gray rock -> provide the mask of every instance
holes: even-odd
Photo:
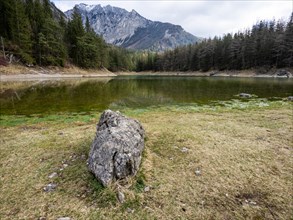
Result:
[[[51,183],[50,183],[42,189],[46,192],[51,192],[55,190],[57,186],[57,184]]]
[[[254,206],[258,204],[254,201],[249,201],[249,204]]]
[[[244,98],[252,98],[252,95],[247,93],[241,93],[240,92],[239,97]]]
[[[135,176],[140,166],[142,152],[144,148],[144,130],[138,121],[126,117],[118,112],[114,112],[110,110],[105,110],[102,115],[97,126],[96,135],[89,154],[88,165],[89,169],[103,186],[108,186],[113,181],[126,178],[128,176]]]
[[[61,217],[56,220],[71,220],[71,218],[69,217]]]
[[[201,172],[198,168],[196,171],[195,169],[195,174],[196,176],[200,176],[201,174]]]
[[[150,187],[148,186],[147,185],[144,189],[144,192],[149,192],[150,191]]]
[[[132,209],[128,207],[127,210],[128,213],[134,213],[134,209]]]
[[[118,191],[117,196],[120,203],[124,203],[125,201],[125,197],[124,193],[123,193],[120,191]]]
[[[189,151],[189,149],[185,147],[184,146],[181,150],[181,152],[185,153]]]
[[[290,96],[286,99],[289,101],[293,101],[293,96]]]
[[[283,70],[278,70],[275,74],[276,76],[281,77],[287,77],[288,78],[292,76],[292,72],[291,74],[289,71],[282,69]]]
[[[209,76],[214,76],[219,72],[216,71],[214,71],[210,73]]]
[[[55,172],[54,172],[48,176],[50,179],[57,177],[59,175]]]

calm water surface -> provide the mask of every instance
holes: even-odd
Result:
[[[152,106],[197,104],[208,104],[217,101],[224,101],[238,98],[236,95],[243,92],[257,95],[260,98],[274,99],[287,97],[293,95],[293,79],[255,78],[240,78],[218,77],[189,77],[167,76],[125,76],[121,77],[96,79],[79,79],[65,80],[43,81],[17,82],[1,82],[0,101],[1,107],[0,114],[47,114],[63,112],[79,112],[100,111],[109,108],[118,110],[126,107],[133,108],[143,108]]]

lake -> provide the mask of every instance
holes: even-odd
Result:
[[[242,93],[254,94],[259,98],[278,100],[293,95],[293,79],[263,78],[249,78],[215,77],[159,76],[119,76],[113,78],[85,79],[74,79],[43,81],[5,82],[1,82],[1,87],[0,100],[1,108],[0,113],[3,115],[17,115],[48,114],[66,112],[81,112],[100,111],[110,108],[116,110],[120,110],[124,108],[142,108],[171,105],[205,105],[214,104],[220,101],[227,101],[237,99],[244,101],[236,95]]]

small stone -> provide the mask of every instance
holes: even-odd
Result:
[[[240,92],[239,97],[244,98],[252,98],[252,95],[247,93],[241,93]]]
[[[202,175],[201,174],[201,172],[199,168],[198,167],[195,171],[195,175],[198,176]]]
[[[44,216],[40,217],[39,216],[38,220],[46,220],[46,217],[42,217]]]
[[[56,220],[71,220],[71,218],[69,217],[61,217]]]
[[[59,175],[55,172],[54,172],[48,176],[50,179],[57,177]]]
[[[257,203],[253,201],[250,201],[249,204],[252,205],[257,205]]]
[[[286,99],[289,101],[293,101],[293,96],[290,96]]]
[[[51,192],[55,190],[57,186],[57,184],[51,183],[50,183],[42,189],[46,192]]]
[[[125,201],[125,195],[123,193],[119,191],[117,195],[118,199],[120,203],[124,203]]]
[[[150,187],[148,186],[147,185],[144,189],[144,192],[149,192],[150,191]]]
[[[64,168],[68,167],[68,164],[64,163],[63,165],[63,169]]]
[[[189,149],[185,147],[184,146],[181,150],[181,152],[183,152],[184,153],[189,151]]]
[[[127,210],[128,213],[134,213],[134,210],[128,207]]]

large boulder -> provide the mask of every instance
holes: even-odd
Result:
[[[103,186],[108,186],[113,181],[126,178],[126,177],[135,175],[138,171],[144,146],[144,130],[141,125],[137,120],[131,119],[124,116],[118,112],[114,112],[110,110],[107,110],[103,112],[97,125],[96,135],[89,154],[88,165],[89,169]]]
[[[289,71],[282,69],[280,70],[279,70],[274,74],[278,77],[287,77],[288,78],[292,77],[292,75]]]

